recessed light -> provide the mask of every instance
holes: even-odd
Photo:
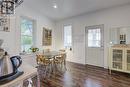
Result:
[[[57,5],[52,6],[55,8],[57,8]]]
[[[55,8],[57,8],[59,7],[55,4],[54,3],[53,8],[57,9]]]

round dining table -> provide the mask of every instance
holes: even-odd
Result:
[[[47,52],[43,52],[43,55],[46,56],[50,57],[57,56],[61,54],[61,52],[57,51],[49,51]]]

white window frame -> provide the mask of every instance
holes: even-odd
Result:
[[[88,31],[88,47],[101,47],[101,33],[101,29],[89,29]],[[96,37],[95,35],[95,39],[93,35],[90,40],[89,38],[89,34],[90,32],[89,31],[91,31],[91,33],[95,33],[92,31],[95,30],[96,31],[96,35],[97,35],[97,30],[99,30],[99,34],[98,35],[100,36]],[[96,42],[94,43],[99,42],[100,42],[98,45],[94,44],[93,42]],[[92,43],[90,44],[91,41]],[[97,38],[98,38],[98,39],[97,40]]]
[[[99,25],[89,26],[88,25],[85,29],[85,30],[87,33],[87,42],[86,40],[87,44],[87,47],[91,48],[97,48],[104,47],[104,43],[103,45],[104,41],[104,24]],[[88,30],[92,30],[90,29],[100,29],[101,31],[101,40],[100,47],[91,46],[91,47],[88,46]]]
[[[72,37],[72,25],[70,24],[66,25],[64,25],[63,28],[63,43],[65,48],[72,48],[73,44]],[[64,28],[68,26],[71,26],[71,46],[65,46],[65,39],[64,41],[65,38],[65,34],[64,36],[65,31],[64,33]]]
[[[21,15],[20,22],[20,49],[22,53],[23,51],[21,47],[22,46],[21,41],[22,36],[21,32],[22,34],[21,27],[21,22],[24,18],[25,19],[32,21],[33,25],[32,32],[32,46],[34,46],[35,42],[35,32],[34,28],[36,28],[36,21],[28,17],[22,16]],[[31,51],[26,51],[24,52],[29,53]]]

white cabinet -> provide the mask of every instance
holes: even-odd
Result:
[[[110,50],[109,64],[109,68],[110,70],[114,70],[123,72],[130,73],[130,47],[111,47]]]
[[[125,51],[126,55],[126,61],[125,59],[126,63],[126,67],[125,70],[129,72],[130,72],[130,49],[126,49]]]

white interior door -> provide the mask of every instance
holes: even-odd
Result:
[[[85,52],[86,56],[86,64],[97,66],[103,67],[104,65],[104,39],[103,41],[104,33],[103,35],[104,31],[104,25],[97,25],[95,26],[90,26],[86,27],[86,33],[85,31],[86,35],[86,54]]]

